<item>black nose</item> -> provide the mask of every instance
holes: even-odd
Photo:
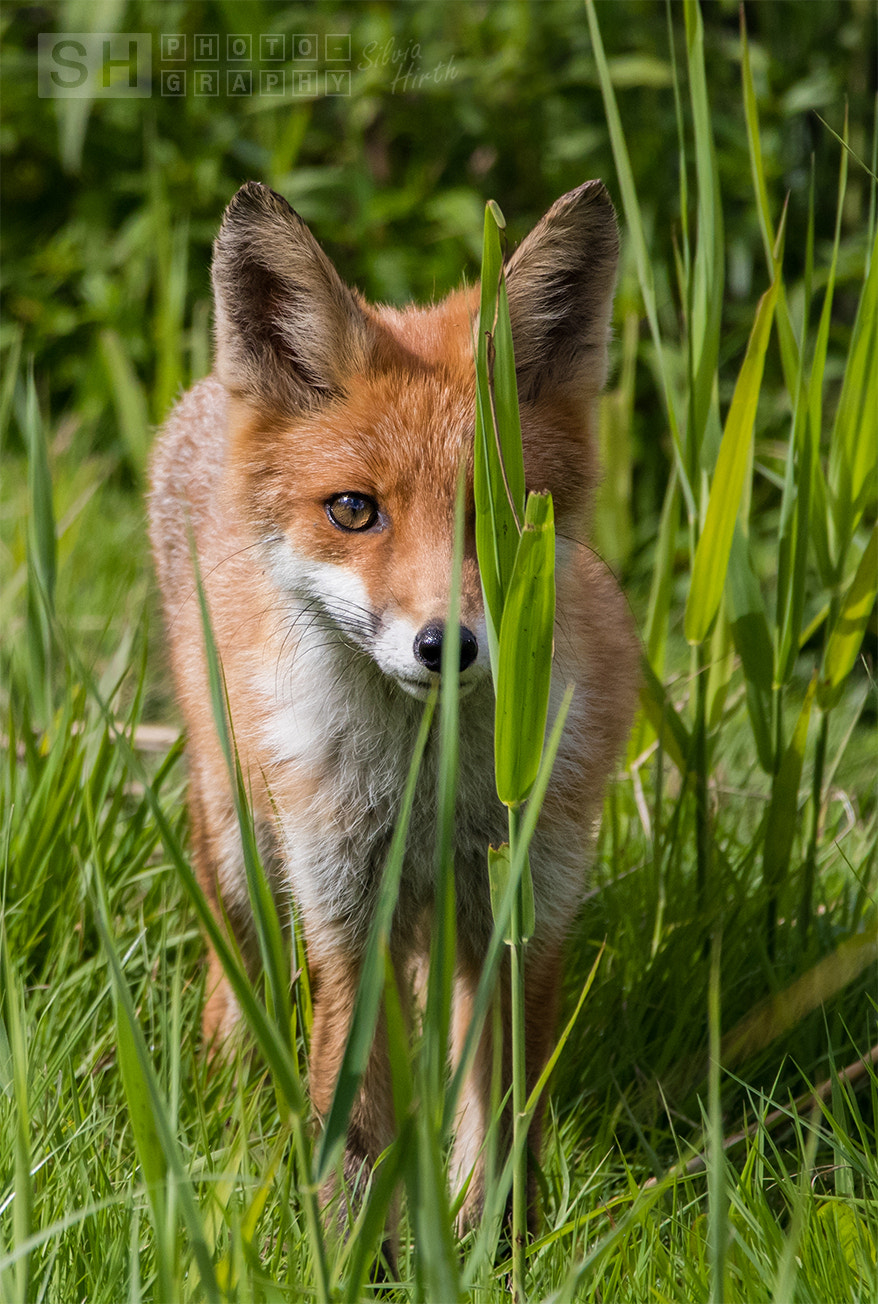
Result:
[[[444,627],[439,624],[431,624],[419,631],[414,640],[413,650],[416,657],[428,670],[438,673],[441,669],[442,650],[444,633]],[[467,627],[460,626],[460,655],[459,666],[461,673],[474,662],[478,654],[478,645],[476,637]]]

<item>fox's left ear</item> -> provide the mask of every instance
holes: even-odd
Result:
[[[228,207],[214,245],[212,272],[215,311],[216,375],[231,393],[291,414],[309,408],[343,392],[349,375],[365,366],[374,342],[374,327],[354,293],[344,283],[305,223],[283,198],[261,183],[249,182],[240,188]]]
[[[519,388],[522,398],[535,398],[546,388],[561,389],[583,398],[598,394],[606,381],[607,346],[620,240],[615,215],[606,187],[595,179],[561,197],[515,251],[505,268]]]

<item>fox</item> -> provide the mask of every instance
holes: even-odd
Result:
[[[486,848],[506,839],[506,813],[494,791],[494,698],[475,538],[473,475],[479,285],[465,285],[431,306],[374,306],[346,283],[296,210],[264,184],[249,181],[231,198],[212,250],[215,368],[174,407],[157,441],[151,463],[150,534],[164,611],[170,666],[187,737],[189,838],[198,879],[220,923],[227,920],[253,974],[260,964],[231,782],[211,709],[199,583],[206,601],[260,851],[279,907],[301,921],[312,991],[308,1092],[318,1123],[329,1110],[343,1057],[371,923],[426,698],[439,681],[444,644],[459,652],[460,732],[453,856],[456,890],[456,954],[449,1057],[455,1064],[462,1053],[493,925]],[[637,688],[637,640],[626,600],[608,566],[584,543],[597,479],[596,408],[605,382],[619,239],[614,207],[601,181],[589,181],[557,200],[507,260],[505,272],[515,357],[527,486],[552,493],[557,529],[552,715],[570,684],[574,693],[530,852],[536,922],[525,952],[526,1079],[530,1093],[551,1054],[570,930],[583,898],[605,788],[630,730]],[[432,730],[419,774],[389,946],[399,975],[426,957],[433,904],[438,740]],[[486,1189],[485,1138],[491,1119],[494,1025],[484,1027],[462,1089],[449,1163],[452,1188],[463,1192],[460,1230],[479,1223]],[[353,1187],[394,1138],[395,1120],[389,1057],[380,1025],[347,1127],[341,1179]],[[232,1038],[240,1012],[217,957],[209,953],[202,1036],[213,1054]],[[466,485],[458,628],[447,627],[459,477]],[[511,1082],[508,974],[501,995],[503,1090]],[[541,1121],[535,1117],[529,1145],[538,1163]]]

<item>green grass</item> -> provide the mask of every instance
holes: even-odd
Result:
[[[763,103],[742,44],[735,130],[748,140],[750,175],[746,222],[723,210],[726,118],[716,117],[699,10],[671,11],[676,41],[665,109],[679,129],[675,260],[660,259],[623,100],[615,107],[612,60],[602,60],[603,5],[576,14],[591,38],[614,156],[626,243],[617,306],[618,369],[604,404],[602,440],[611,466],[598,506],[599,540],[625,563],[650,670],[626,765],[610,791],[588,900],[570,945],[568,1016],[591,983],[554,1075],[541,1179],[544,1231],[527,1253],[526,1297],[545,1301],[872,1301],[878,1294],[878,1035],[874,639],[878,327],[874,176],[842,145],[786,213],[759,118]],[[376,932],[361,1035],[385,991],[402,1137],[376,1170],[357,1235],[344,1245],[327,1244],[313,1214],[315,1172],[333,1163],[346,1112],[342,1097],[318,1148],[303,1095],[309,1006],[301,981],[284,991],[285,955],[265,904],[266,992],[245,993],[257,1048],[210,1072],[200,1047],[204,910],[185,857],[184,781],[144,540],[141,479],[150,418],[201,365],[207,319],[185,292],[187,243],[170,226],[158,140],[130,248],[163,229],[151,252],[165,290],[149,304],[156,326],[155,390],[147,403],[123,333],[105,335],[76,378],[77,416],[51,416],[14,331],[0,403],[4,463],[0,560],[4,742],[0,791],[0,1298],[19,1301],[370,1299],[507,1299],[510,1264],[497,1249],[499,1216],[458,1245],[441,1167],[449,1088],[437,1066],[448,972],[439,961],[424,1029],[410,1050],[385,975],[382,932]],[[374,1287],[384,1213],[397,1180],[404,1188],[398,1279]],[[746,296],[722,292],[726,248],[749,227],[763,261]],[[645,528],[630,505],[658,476],[665,499]],[[871,122],[849,123],[858,156],[875,159]],[[870,199],[852,236],[843,214],[863,186]],[[453,768],[453,712],[441,704],[449,766]],[[99,437],[107,410],[116,414],[118,441]],[[131,256],[124,271],[136,291],[144,265]],[[157,747],[144,726],[163,724]],[[51,341],[36,363],[59,356]],[[354,1075],[363,1045],[350,1044]]]

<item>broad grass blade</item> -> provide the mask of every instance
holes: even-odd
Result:
[[[749,465],[754,422],[762,378],[765,354],[770,333],[779,282],[779,274],[761,298],[726,422],[712,483],[704,527],[697,547],[685,618],[685,635],[690,643],[699,644],[706,637],[717,611],[725,582],[735,525],[741,502],[746,474]]]
[[[550,494],[529,494],[524,525],[503,610],[499,648],[495,729],[495,771],[498,796],[506,805],[515,806],[526,800],[538,773],[545,734],[551,678],[555,604],[555,540],[553,507]]]
[[[760,763],[767,774],[774,770],[772,727],[773,710],[774,651],[761,591],[751,564],[748,542],[737,522],[734,531],[726,591],[727,611],[733,638],[743,668],[751,726]]]
[[[6,436],[8,423],[19,378],[19,370],[22,347],[23,329],[18,325],[10,333],[10,341],[6,348],[6,355],[3,362],[3,378],[0,384],[0,453],[2,451]]]
[[[495,989],[497,968],[509,932],[512,904],[548,785],[573,696],[573,686],[568,686],[546,742],[538,775],[525,808],[520,827],[516,852],[511,862],[508,889],[498,911],[494,913],[494,925],[472,1009],[472,1015],[458,1063],[446,1096],[444,1127],[450,1129],[464,1079],[470,1068]]]
[[[57,546],[52,487],[45,428],[39,405],[31,362],[26,383],[24,413],[20,423],[27,454],[29,514],[27,526],[27,618],[28,652],[27,672],[34,702],[38,705],[41,725],[47,726],[52,710],[52,631],[57,565]]]
[[[140,1132],[135,1138],[139,1145],[145,1145],[150,1171],[158,1172],[162,1162],[174,1178],[176,1193],[198,1267],[202,1285],[208,1300],[219,1303],[220,1294],[206,1241],[201,1217],[171,1123],[165,1099],[159,1085],[112,938],[103,880],[97,865],[98,872],[96,917],[110,971],[118,1021],[128,1025],[124,1054],[126,1065],[122,1084],[132,1087]],[[162,1161],[154,1152],[156,1136],[162,1151]],[[151,1124],[146,1123],[145,1110],[151,1115]]]
[[[831,441],[827,479],[832,498],[839,550],[843,554],[857,527],[867,503],[874,499],[878,485],[878,238],[873,245],[868,275],[860,299]]]
[[[808,459],[810,465],[812,506],[808,524],[814,551],[825,587],[832,588],[839,582],[844,566],[846,549],[851,536],[846,522],[833,511],[834,504],[826,484],[819,458],[822,436],[824,392],[824,382],[839,254],[846,187],[848,158],[846,149],[842,149],[841,154],[835,229],[832,255],[818,328],[807,394],[809,440]]]
[[[126,449],[131,467],[140,479],[145,476],[150,442],[150,420],[147,402],[142,384],[128,356],[117,332],[106,328],[100,335],[100,349],[107,375],[115,409],[120,433]]]
[[[422,1110],[416,1114],[419,1161],[416,1187],[409,1193],[409,1205],[417,1250],[416,1267],[420,1299],[455,1304],[462,1299],[460,1286],[457,1250],[452,1237],[452,1222],[439,1135],[426,1111]]]
[[[138,1158],[152,1211],[157,1247],[159,1276],[166,1294],[177,1273],[173,1269],[173,1251],[167,1227],[166,1190],[168,1167],[155,1119],[148,1083],[142,1070],[132,1029],[117,996],[116,1003],[116,1053]]]
[[[499,848],[488,847],[488,873],[492,912],[494,920],[504,917],[504,905],[511,890],[510,885],[511,865],[509,844],[504,842]],[[523,881],[523,905],[520,932],[521,942],[527,942],[533,934],[535,926],[535,908],[532,879],[529,864],[526,860]],[[504,932],[503,941],[509,945],[514,940],[508,927]]]
[[[632,242],[640,287],[658,361],[658,369],[672,437],[677,471],[690,519],[696,515],[696,505],[685,463],[680,427],[669,369],[666,363],[658,317],[654,277],[633,172],[598,23],[594,0],[586,0],[586,10],[591,40],[598,73],[629,238]]]
[[[375,1256],[376,1247],[383,1233],[393,1196],[405,1168],[406,1156],[416,1150],[415,1119],[410,1116],[403,1124],[392,1146],[376,1169],[369,1191],[369,1199],[364,1202],[362,1210],[345,1248],[348,1252],[338,1266],[344,1268],[340,1299],[345,1304],[358,1304],[367,1297],[363,1289],[367,1273]]]
[[[685,0],[684,9],[691,108],[693,117],[698,201],[697,241],[692,278],[689,335],[692,353],[686,445],[692,479],[701,461],[701,449],[715,397],[715,390],[723,296],[725,258],[722,210],[716,154],[709,106],[704,58],[704,35],[700,7],[696,0]]]
[[[816,687],[816,675],[809,684],[794,731],[773,781],[763,851],[763,877],[769,893],[767,907],[767,938],[769,954],[772,953],[776,921],[778,893],[786,877],[798,819],[799,788],[809,723]]]
[[[774,252],[776,241],[764,172],[756,96],[752,76],[744,10],[742,5],[740,15],[742,54],[742,86],[753,183],[768,273],[774,275]],[[777,321],[782,363],[786,385],[795,407],[801,376],[801,356],[790,318],[784,287],[782,283],[778,292]],[[807,326],[807,310],[804,325]]]
[[[465,517],[465,470],[461,467],[457,487],[451,579],[446,625],[450,635],[443,640],[441,686],[439,708],[439,769],[437,799],[437,827],[434,856],[435,876],[435,896],[423,1047],[428,1081],[427,1094],[432,1099],[437,1098],[444,1084],[450,1023],[456,948],[456,924],[454,864],[455,815],[459,756],[459,642],[456,635],[460,622],[460,585],[464,547]]]
[[[0,1283],[5,1290],[7,1281],[12,1280],[13,1287],[8,1298],[16,1304],[28,1304],[30,1297],[30,1256],[18,1250],[31,1236],[33,1217],[33,1183],[31,1171],[30,1114],[28,1099],[28,1063],[23,999],[18,976],[12,966],[5,926],[0,921],[0,941],[4,994],[2,1009],[6,1026],[4,1031],[11,1062],[11,1093],[15,1103],[14,1148],[14,1193],[11,1253],[17,1258],[12,1273],[4,1269]]]
[[[641,661],[641,680],[640,703],[664,749],[683,776],[688,772],[692,750],[692,737],[685,723],[673,705],[663,685],[653,670],[647,658],[643,657]]]
[[[248,889],[263,968],[267,982],[267,998],[270,1010],[291,1052],[293,1019],[289,963],[275,903],[258,848],[250,803],[234,739],[224,682],[194,540],[190,538],[191,557],[199,604],[214,725],[225,759],[234,798]]]
[[[824,656],[817,693],[818,703],[825,712],[831,709],[839,702],[844,682],[854,665],[860,650],[867,623],[874,607],[878,588],[878,523],[872,530],[854,576],[843,598],[837,619],[830,632]]]
[[[673,593],[674,570],[680,512],[680,497],[679,482],[676,468],[672,468],[666,491],[661,515],[644,641],[650,663],[658,676],[663,671],[668,621]]]
[[[492,203],[486,206],[476,361],[477,386],[474,459],[474,495],[476,511],[476,544],[485,603],[492,667],[496,668],[503,603],[515,562],[524,498],[524,479],[520,427],[507,299],[502,271],[500,232],[506,225],[498,207]],[[491,397],[496,362],[496,397]],[[509,428],[500,427],[500,419],[513,422]]]

